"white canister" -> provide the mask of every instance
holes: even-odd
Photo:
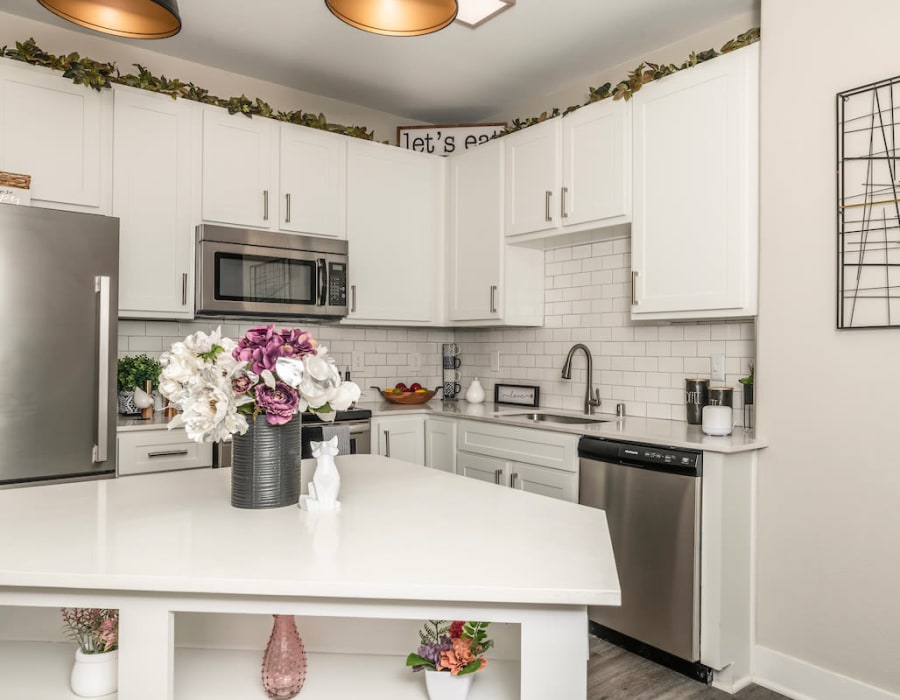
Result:
[[[702,429],[703,433],[713,436],[726,436],[731,434],[734,426],[733,415],[733,410],[731,406],[723,405],[707,405],[703,407],[702,416]]]
[[[465,396],[466,401],[470,403],[482,403],[485,399],[485,392],[477,377],[476,377],[467,389]]]

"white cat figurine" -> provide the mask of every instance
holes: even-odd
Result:
[[[337,470],[334,458],[339,452],[338,447],[338,437],[336,436],[327,441],[311,442],[312,455],[316,458],[317,464],[313,479],[309,484],[309,497],[301,497],[299,506],[307,510],[330,511],[340,510],[340,503],[337,499],[340,489],[340,476]]]

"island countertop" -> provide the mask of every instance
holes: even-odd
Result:
[[[578,605],[615,605],[620,603],[620,591],[604,512],[373,455],[353,455],[336,458],[342,478],[340,513],[309,513],[294,507],[246,511],[230,506],[230,469],[200,470],[0,491],[0,586],[49,587],[148,592],[238,594],[341,598]]]

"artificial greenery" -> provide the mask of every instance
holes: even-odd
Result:
[[[749,375],[738,380],[741,384],[748,385],[752,385],[754,382],[754,366],[753,362],[748,362],[749,370]]]
[[[718,56],[755,43],[760,40],[760,28],[752,28],[725,43],[718,52],[712,48],[701,52],[694,52],[680,65],[642,62],[614,87],[608,82],[596,88],[589,87],[589,100],[583,105],[575,105],[562,110],[556,107],[535,117],[513,119],[511,123],[497,134],[498,137],[511,133],[559,116],[564,116],[586,105],[609,98],[630,100],[634,93],[640,90],[643,85],[671,74],[697,65]]]
[[[117,368],[117,391],[133,391],[136,387],[144,389],[146,381],[151,381],[154,389],[158,388],[159,378],[162,368],[157,360],[144,354],[133,356],[126,356],[118,359]]]
[[[222,98],[209,94],[208,90],[200,87],[191,82],[184,82],[176,78],[156,77],[144,66],[135,63],[138,73],[121,74],[115,63],[102,62],[74,53],[58,56],[44,52],[32,37],[24,42],[17,42],[14,49],[4,46],[0,47],[0,56],[57,70],[77,84],[84,85],[98,91],[119,84],[169,95],[174,99],[181,98],[225,108],[232,114],[239,113],[248,117],[261,116],[372,141],[375,133],[362,126],[347,126],[329,123],[323,113],[315,114],[301,111],[276,111],[267,103],[259,98],[251,99],[243,95],[239,97]]]

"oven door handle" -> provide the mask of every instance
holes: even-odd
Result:
[[[316,305],[325,306],[327,301],[326,297],[328,285],[326,260],[323,258],[319,258],[316,263],[317,267],[317,296]]]

